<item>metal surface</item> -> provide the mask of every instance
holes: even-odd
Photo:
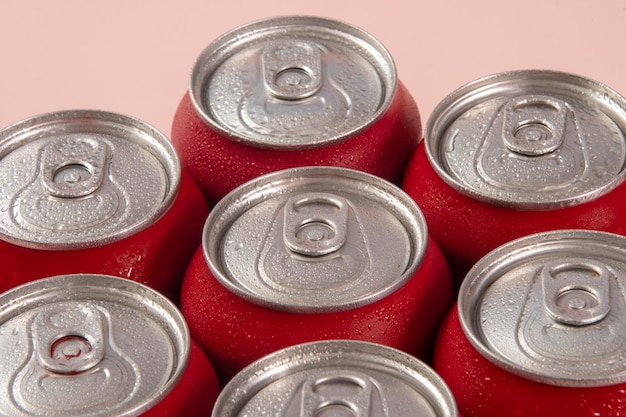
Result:
[[[15,417],[54,416],[63,417],[127,417],[138,416],[159,402],[178,382],[187,364],[190,346],[188,330],[181,314],[172,303],[156,292],[140,284],[124,279],[100,275],[64,275],[31,282],[0,295],[0,352],[2,356],[0,367],[0,414]]]
[[[397,83],[395,65],[387,50],[371,35],[351,25],[323,18],[300,16],[288,16],[262,20],[239,27],[223,35],[210,44],[201,54],[195,64],[190,81],[190,96],[198,115],[215,130],[235,141],[243,142],[250,146],[275,149],[303,149],[319,147],[345,140],[376,122],[389,106],[395,93]]]
[[[56,112],[30,118],[10,126],[0,132],[0,238],[20,246],[49,250],[67,250],[98,246],[121,239],[150,225],[168,210],[176,196],[180,179],[180,165],[173,147],[163,135],[145,123],[129,117],[100,111],[77,110]]]
[[[427,230],[423,216],[414,202],[397,187],[375,176],[348,169],[324,167],[305,167],[285,170],[260,177],[237,188],[218,203],[210,214],[205,225],[203,239],[205,257],[212,272],[225,287],[249,301],[276,309],[303,312],[325,312],[345,310],[373,302],[393,292],[413,276],[420,264],[427,245]]]
[[[608,192],[623,183],[626,173],[626,100],[608,87],[594,81],[566,73],[528,70],[497,74],[474,81],[453,92],[439,104],[428,121],[425,131],[426,150],[433,167],[448,184],[459,191],[472,197],[489,203],[519,209],[550,209],[584,203]]]
[[[447,386],[432,370],[412,356],[382,345],[364,342],[334,340],[293,346],[260,359],[235,376],[222,391],[213,411],[212,417],[258,416],[303,417],[323,416],[370,417],[401,417],[405,416],[442,417],[457,417],[457,412],[454,400]]]
[[[598,231],[567,230],[542,233],[521,238],[495,250],[480,260],[468,274],[460,289],[458,305],[461,323],[468,339],[482,355],[504,369],[527,378],[552,385],[588,387],[609,385],[626,382],[626,329],[623,324],[626,316],[626,237]]]

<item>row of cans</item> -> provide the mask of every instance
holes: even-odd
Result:
[[[485,77],[453,91],[435,110],[423,131],[415,102],[397,77],[392,58],[376,39],[356,27],[327,19],[295,16],[252,22],[223,35],[208,46],[194,66],[189,87],[173,119],[171,141],[145,123],[126,116],[98,111],[68,111],[36,116],[0,131],[0,213],[2,289],[7,295],[7,312],[18,305],[20,318],[0,322],[1,333],[15,336],[3,350],[17,357],[2,372],[9,397],[0,410],[8,415],[143,415],[169,392],[159,384],[178,374],[203,367],[171,365],[191,351],[207,356],[224,391],[213,415],[409,415],[419,402],[427,415],[457,415],[454,397],[464,416],[539,415],[621,415],[625,406],[621,329],[625,256],[624,185],[626,150],[626,100],[605,85],[578,76],[550,71],[517,71]],[[108,303],[136,290],[115,280],[104,285],[109,298],[86,302],[76,275],[59,285],[43,280],[53,306],[37,295],[34,306],[12,288],[26,282],[65,274],[108,274],[147,284],[178,305],[192,340],[180,349],[169,344],[163,357],[141,333],[155,324],[123,322],[131,312],[112,313]],[[92,384],[114,374],[134,383],[112,383],[112,400]],[[148,403],[139,380],[157,380],[158,395]],[[209,415],[206,404],[189,397],[181,402],[202,407],[182,415]],[[152,307],[155,302],[137,294],[133,302]],[[80,401],[54,400],[64,391]],[[409,385],[408,397],[397,385],[397,378]],[[350,366],[346,371],[333,361],[339,357]],[[196,398],[214,398],[212,387]]]
[[[580,76],[547,70],[514,71],[490,76],[471,82],[448,95],[434,110],[423,132],[416,103],[398,78],[391,56],[376,39],[353,26],[325,19],[291,16],[253,22],[227,33],[215,40],[200,54],[191,74],[189,91],[183,98],[173,119],[171,137],[185,167],[201,187],[211,206],[239,185],[264,174],[296,166],[327,165],[362,170],[400,185],[419,205],[426,218],[431,233],[446,255],[457,287],[472,265],[494,248],[516,238],[546,230],[583,228],[625,234],[626,226],[619,212],[624,201],[626,102],[622,96],[605,85]]]
[[[437,417],[476,416],[621,416],[625,411],[626,374],[623,321],[625,312],[626,236],[587,230],[563,230],[534,234],[505,244],[481,259],[469,272],[460,289],[457,305],[449,310],[439,331],[432,365],[411,354],[383,343],[364,341],[347,332],[345,340],[333,339],[331,334],[322,340],[299,343],[296,339],[309,329],[288,329],[292,335],[281,335],[283,346],[265,356],[251,338],[269,335],[248,333],[246,360],[224,386],[220,384],[212,363],[202,349],[205,340],[193,341],[203,333],[189,332],[186,321],[198,323],[197,318],[183,314],[165,296],[144,285],[119,277],[90,274],[63,275],[33,281],[0,294],[0,349],[3,353],[0,382],[5,395],[0,402],[0,413],[7,416],[203,416],[224,417],[245,416],[380,416],[417,415]],[[241,351],[230,351],[228,338],[208,353],[220,351],[241,361]],[[356,333],[360,324],[356,308],[351,330]],[[421,333],[420,322],[403,333]],[[215,332],[225,331],[217,323]]]
[[[0,412],[5,416],[25,417],[38,416],[138,416],[165,417],[262,415],[305,416],[323,415],[330,416],[382,416],[407,415],[416,410],[423,416],[457,416],[455,402],[448,388],[432,369],[409,354],[379,344],[352,340],[328,340],[291,346],[261,358],[240,372],[221,390],[210,361],[190,337],[182,314],[165,296],[146,286],[123,278],[103,275],[75,274],[51,277],[31,282],[8,291],[0,296],[2,303],[0,349],[3,353],[0,383],[5,394],[0,402]]]

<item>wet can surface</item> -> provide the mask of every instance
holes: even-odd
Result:
[[[0,384],[5,395],[0,398],[0,414],[14,417],[48,416],[76,417],[81,416],[193,416],[208,415],[206,408],[212,408],[219,391],[216,375],[207,357],[191,340],[182,314],[168,299],[147,286],[125,279],[111,276],[82,274],[56,276],[34,281],[12,289],[0,295],[0,349],[4,358],[0,367]],[[188,392],[202,392],[190,406],[186,402],[191,401]]]
[[[395,416],[458,417],[454,399],[444,382],[424,363],[405,353],[382,345],[367,342],[340,340],[330,340],[297,345],[275,352],[257,361],[239,373],[222,391],[213,411],[212,417],[263,416],[299,417],[304,416],[336,416],[387,417]]]
[[[197,251],[186,272],[181,293],[181,308],[189,324],[191,333],[214,363],[220,379],[225,382],[245,366],[264,355],[294,344],[326,339],[357,339],[385,344],[425,358],[431,358],[436,330],[452,303],[452,287],[448,267],[439,249],[429,236],[422,216],[414,202],[396,186],[375,176],[354,170],[329,167],[300,167],[265,175],[238,187],[214,207],[205,226],[202,248]]]
[[[417,201],[424,213],[432,235],[448,258],[455,281],[459,281],[475,262],[492,250],[509,241],[529,234],[558,229],[590,229],[622,234],[626,233],[626,222],[622,214],[626,188],[623,184],[626,177],[626,100],[606,86],[579,76],[557,72],[535,70],[503,73],[486,77],[465,85],[445,98],[434,111],[425,128],[425,139],[408,164],[402,188]]]
[[[398,184],[410,153],[415,149],[422,135],[421,121],[416,104],[404,85],[397,80],[395,65],[388,51],[371,35],[349,24],[317,17],[285,16],[252,22],[224,34],[209,45],[198,58],[192,72],[189,90],[180,103],[173,120],[171,138],[180,155],[183,166],[194,178],[203,190],[209,203],[213,204],[238,185],[266,173],[298,166],[323,165],[351,168],[371,173]]]
[[[480,260],[468,274],[460,289],[457,308],[452,309],[440,331],[435,352],[434,367],[450,387],[464,416],[494,417],[499,416],[618,416],[626,413],[626,333],[623,325],[626,312],[626,237],[612,233],[582,230],[563,230],[535,234],[511,242],[496,249]]]
[[[0,281],[0,291],[29,281],[49,276],[73,273],[95,273],[119,276],[150,285],[173,299],[177,299],[184,268],[201,240],[201,230],[208,213],[208,207],[200,190],[191,177],[182,172],[175,150],[167,138],[146,123],[130,117],[101,111],[77,110],[45,114],[21,121],[0,131],[0,177],[2,181],[0,196],[0,269],[3,277]]]

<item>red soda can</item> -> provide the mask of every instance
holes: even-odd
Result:
[[[151,288],[130,280],[106,275],[77,274],[51,277],[33,281],[0,294],[0,350],[4,353],[0,367],[0,384],[4,393],[0,398],[0,414],[17,417],[47,416],[52,417],[94,417],[171,416],[184,417],[209,415],[219,393],[218,381],[211,364],[200,348],[191,341],[183,316],[171,301]]]
[[[626,219],[623,215],[626,189],[623,182],[626,177],[626,100],[614,91],[597,82],[571,74],[537,70],[500,73],[467,84],[446,97],[436,108],[427,123],[424,140],[408,164],[402,188],[416,200],[423,212],[431,233],[448,259],[454,282],[458,284],[473,264],[493,249],[512,240],[529,234],[558,229],[588,229],[626,234]]]
[[[350,340],[328,340],[292,346],[273,353],[256,361],[236,375],[220,393],[211,417],[311,416],[410,417],[414,416],[433,417],[458,417],[456,405],[449,389],[438,375],[429,367],[414,357],[389,347],[373,343]]]
[[[183,167],[198,182],[211,206],[240,184],[267,173],[298,166],[322,165],[343,167],[365,171],[399,184],[407,161],[421,139],[422,131],[420,116],[414,100],[403,84],[398,81],[395,65],[390,54],[377,39],[360,29],[345,23],[318,17],[286,16],[252,22],[224,34],[212,42],[199,56],[192,71],[189,90],[180,103],[173,119],[171,138],[179,153]]]
[[[553,231],[527,236],[503,245],[482,258],[469,272],[460,289],[457,308],[453,309],[442,326],[436,345],[434,368],[448,384],[455,397],[461,412],[467,417],[515,416],[520,417],[577,417],[626,415],[626,332],[624,325],[626,314],[626,238],[620,235],[580,229]]]
[[[385,344],[423,358],[431,358],[437,328],[453,302],[452,284],[446,262],[436,244],[429,238],[425,223],[417,205],[396,186],[378,177],[355,170],[332,167],[299,167],[264,175],[239,187],[222,199],[211,212],[205,225],[202,248],[197,251],[185,274],[181,294],[181,309],[188,322],[192,336],[203,348],[214,365],[221,381],[225,382],[251,362],[267,354],[294,344],[327,339],[355,339]]]
[[[167,138],[146,123],[130,117],[101,111],[77,110],[49,113],[21,121],[0,131],[0,252],[1,292],[31,280],[49,276],[76,273],[93,273],[120,276],[149,285],[177,301],[185,267],[201,240],[202,228],[208,214],[208,206],[200,190],[191,177],[181,171],[180,164],[174,148]]]

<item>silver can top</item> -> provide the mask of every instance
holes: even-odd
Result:
[[[585,78],[560,72],[529,70],[502,73],[486,77],[470,83],[453,92],[438,105],[429,119],[425,131],[425,145],[431,164],[444,181],[457,190],[472,197],[492,204],[519,209],[550,209],[584,203],[610,191],[623,182],[626,177],[626,99],[604,85]]]
[[[221,200],[210,213],[203,232],[203,248],[208,265],[215,277],[228,289],[249,301],[279,310],[302,312],[327,312],[345,310],[371,303],[393,292],[411,278],[421,263],[427,244],[427,229],[422,213],[414,202],[396,186],[372,175],[348,169],[327,167],[304,167],[279,171],[259,177],[237,188]]]
[[[442,379],[432,370],[414,357],[389,347],[367,342],[338,340],[332,340],[292,346],[269,355],[248,366],[230,381],[219,396],[213,411],[212,417],[261,416],[299,417],[328,416],[391,417],[415,416],[432,417],[454,417],[458,415],[454,398]]]
[[[243,142],[250,146],[275,149],[307,149],[324,146],[341,141],[358,133],[377,121],[388,108],[396,91],[396,70],[392,58],[382,44],[369,34],[358,28],[344,23],[319,17],[289,16],[261,20],[244,25],[224,34],[209,45],[200,55],[193,69],[190,81],[190,96],[197,113],[213,129],[235,141]]]
[[[47,416],[52,417],[125,417],[138,416],[159,402],[178,382],[187,364],[190,346],[188,330],[182,315],[172,303],[152,289],[132,281],[103,275],[65,275],[38,280],[15,288],[0,295],[0,350],[2,357],[0,368],[0,414],[15,417]]]
[[[466,335],[475,348],[486,358],[506,370],[532,380],[554,385],[586,387],[609,385],[626,382],[626,329],[623,322],[626,317],[626,237],[603,232],[576,230],[564,230],[531,235],[511,242],[486,255],[472,268],[461,285],[458,302],[460,321]]]
[[[180,178],[180,166],[177,154],[168,139],[155,129],[143,122],[127,116],[100,111],[76,110],[49,113],[21,121],[0,131],[0,238],[20,246],[49,250],[70,250],[99,246],[128,236],[150,225],[169,209],[177,194]]]

